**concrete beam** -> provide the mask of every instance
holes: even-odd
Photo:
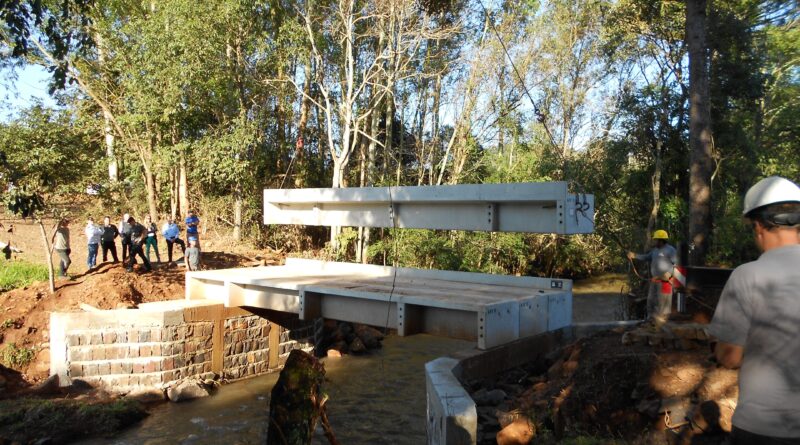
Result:
[[[351,188],[281,189],[264,189],[264,223],[333,226],[350,226],[512,232],[569,234],[592,233],[594,228],[594,195],[570,194],[566,181],[540,183],[482,184]]]
[[[186,273],[186,298],[190,303],[199,297],[209,298],[231,308],[241,306],[298,315],[300,319],[309,320],[319,317],[397,329],[400,336],[425,333],[475,341],[479,349],[488,349],[527,336],[569,325],[571,321],[571,280],[495,275],[491,274],[400,268],[309,260],[289,259],[285,266],[217,270]]]

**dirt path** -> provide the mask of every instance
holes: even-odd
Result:
[[[627,290],[627,277],[623,274],[606,274],[599,276],[573,282],[573,322],[592,322],[621,320],[622,309],[620,295]]]

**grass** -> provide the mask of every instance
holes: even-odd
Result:
[[[2,261],[2,267],[0,267],[0,292],[3,292],[18,288],[27,286],[36,281],[46,281],[48,278],[48,270],[46,266],[25,261]]]
[[[0,437],[23,443],[33,443],[39,440],[47,440],[47,443],[65,443],[87,437],[96,436],[108,437],[145,417],[146,413],[138,403],[122,399],[111,402],[90,404],[67,400],[18,399],[16,400],[0,400]]]
[[[0,351],[0,362],[7,367],[14,369],[18,369],[30,363],[35,357],[36,353],[34,349],[24,347],[17,347],[15,343],[10,343]]]

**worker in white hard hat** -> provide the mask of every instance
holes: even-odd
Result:
[[[630,260],[650,261],[650,283],[647,300],[647,316],[649,320],[653,320],[657,326],[663,325],[670,315],[672,302],[672,287],[670,280],[674,272],[674,268],[677,261],[677,250],[668,242],[669,236],[665,230],[659,229],[654,232],[652,238],[654,246],[649,252],[640,254],[628,251],[627,256]]]
[[[732,419],[733,428],[732,437],[734,444],[800,444],[800,186],[786,179],[774,176],[758,181],[745,195],[743,216],[752,227],[757,247],[763,252],[757,260],[737,267],[725,285],[708,331],[718,340],[714,354],[720,364],[729,368],[740,368],[738,403]]]

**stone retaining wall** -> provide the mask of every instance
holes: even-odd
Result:
[[[176,301],[144,304],[135,310],[120,310],[51,314],[51,374],[59,375],[61,384],[65,386],[77,379],[118,392],[149,388],[162,388],[177,380],[212,372],[226,379],[233,380],[262,374],[280,368],[291,349],[313,350],[313,324],[299,321],[290,322],[291,326],[283,326],[238,308],[224,308],[222,304],[200,300]]]

